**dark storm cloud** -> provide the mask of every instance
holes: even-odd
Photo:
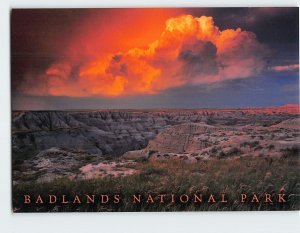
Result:
[[[279,65],[286,65],[298,63],[299,53],[299,7],[291,7],[255,8],[249,7],[251,8],[207,8],[205,13],[213,16],[216,24],[222,29],[230,27],[235,28],[241,27],[244,30],[250,31],[255,33],[259,41],[268,45],[272,52],[271,56],[268,61],[270,66]],[[189,13],[196,15],[203,12],[203,9],[191,8],[193,9],[188,9]]]
[[[54,9],[13,9],[11,12],[11,60],[12,82],[12,91],[15,91],[17,86],[22,85],[25,76],[29,74],[35,76],[43,72],[54,62],[59,59],[63,59],[66,55],[64,53],[67,47],[68,41],[64,38],[69,38],[73,36],[76,31],[76,25],[80,22],[81,18],[88,14],[86,10],[66,9],[62,10]]]
[[[203,12],[203,8],[202,9],[192,8],[186,10],[190,13],[194,15],[202,14],[206,14],[211,15],[214,19],[215,23],[221,28],[219,29],[224,29],[229,27],[236,28],[240,27],[244,30],[251,31],[255,33],[260,41],[264,43],[298,43],[299,26],[299,14],[298,7],[290,7],[286,8],[282,7],[266,8],[246,8],[204,8],[207,11]]]
[[[114,100],[91,98],[36,97],[26,96],[27,102],[18,101],[25,97],[16,90],[26,81],[33,85],[37,85],[37,80],[25,78],[29,76],[38,77],[57,61],[62,60],[73,60],[70,72],[71,81],[77,77],[83,64],[88,59],[73,57],[73,53],[68,51],[70,39],[79,32],[81,23],[87,16],[102,15],[104,19],[110,10],[102,11],[95,9],[50,9],[44,10],[22,9],[14,9],[11,13],[11,72],[13,103],[17,103],[16,108],[32,107],[37,109],[42,108],[78,108],[84,104],[90,108],[111,106],[115,108],[127,106],[132,107],[136,106],[140,107],[144,106],[155,107],[160,104],[165,107],[171,106],[182,107],[191,102],[191,107],[199,107],[208,105],[219,106],[225,106],[217,102],[224,97],[228,105],[238,100],[234,97],[226,98],[233,89],[228,86],[224,86],[217,93],[211,92],[207,95],[201,94],[193,87],[185,87],[181,89],[166,91],[154,97],[128,98],[120,102]],[[216,25],[222,30],[228,28],[239,28],[255,33],[259,42],[266,44],[273,51],[267,61],[270,68],[277,66],[288,66],[299,63],[299,18],[298,7],[293,8],[192,8],[182,9],[183,14],[191,14],[198,17],[204,15],[213,17]],[[215,50],[210,44],[194,43],[192,49],[189,44],[181,47],[181,52],[178,58],[184,63],[183,71],[192,76],[197,73],[212,73],[216,72]],[[270,79],[263,85],[268,86],[272,81],[276,84],[268,93],[263,93],[257,96],[250,105],[258,101],[260,96],[265,104],[276,103],[280,98],[284,101],[284,93],[280,91],[280,87],[285,85],[289,76],[295,81],[287,84],[293,85],[297,83],[299,73],[290,72],[288,78],[281,74],[275,79]],[[117,55],[112,58],[111,72],[115,75],[127,73],[127,65],[122,60],[121,56]],[[240,96],[248,98],[247,94],[242,94],[246,87],[241,86]],[[203,99],[201,104],[191,101],[195,99]],[[44,88],[43,83],[39,81],[40,89]],[[298,101],[290,98],[286,102]],[[265,73],[272,78],[273,73]],[[258,78],[255,86],[260,86]],[[203,54],[207,54],[204,61]],[[244,104],[239,101],[238,106]],[[252,81],[242,80],[246,83]],[[274,99],[268,100],[266,96]],[[231,86],[237,88],[236,84]],[[295,91],[294,95],[299,96]]]
[[[185,74],[189,76],[202,75],[212,74],[216,74],[218,70],[218,66],[216,60],[217,49],[215,45],[208,41],[208,42],[195,39],[191,39],[183,44],[179,52],[178,59],[184,63],[182,71]]]

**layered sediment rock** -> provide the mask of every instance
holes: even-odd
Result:
[[[160,110],[86,111],[17,111],[12,113],[12,142],[13,182],[36,180],[43,181],[52,180],[56,178],[81,178],[107,175],[122,175],[131,174],[135,171],[126,167],[129,158],[140,158],[167,159],[174,158],[193,163],[200,159],[223,158],[232,158],[238,156],[291,156],[299,154],[299,115],[293,113],[299,111],[289,106],[285,108],[258,109],[196,110]],[[113,159],[122,155],[124,160]]]
[[[297,110],[289,106],[285,108],[257,109],[235,109],[219,110],[215,109],[191,110],[144,110],[87,111],[17,111],[13,112],[12,123],[12,136],[13,158],[24,157],[31,157],[44,150],[54,147],[65,149],[75,149],[85,151],[91,154],[119,156],[128,151],[136,150],[144,148],[148,145],[149,140],[153,139],[158,133],[172,126],[188,123],[204,123],[208,125],[221,126],[239,126],[251,124],[268,125],[274,125],[284,120],[296,118],[298,116],[290,113]],[[178,136],[174,135],[168,140],[172,141],[178,137],[182,139],[184,132],[178,132]],[[156,143],[160,140],[166,140],[162,138],[158,139]]]

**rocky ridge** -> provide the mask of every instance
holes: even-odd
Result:
[[[205,110],[142,110],[136,111],[132,110],[108,111],[19,111],[13,112],[12,121],[12,138],[13,158],[22,157],[31,157],[42,151],[53,147],[82,150],[92,154],[119,156],[128,151],[141,149],[147,146],[149,140],[154,138],[161,131],[168,127],[185,123],[204,123],[210,125],[224,125],[222,126],[255,124],[264,125],[272,125],[288,119],[293,119],[298,115],[290,114],[291,108],[286,113],[284,109],[280,108],[275,111],[274,109],[259,109],[254,115],[254,109],[212,110],[209,109]]]
[[[289,106],[285,107],[264,109],[231,109],[219,110],[213,109],[191,110],[178,109],[160,110],[111,110],[73,111],[15,111],[12,115],[12,144],[13,178],[14,182],[36,180],[43,182],[59,178],[80,179],[111,175],[123,175],[132,174],[136,172],[131,166],[130,160],[139,158],[162,159],[176,158],[192,163],[202,159],[223,158],[233,158],[239,156],[279,156],[299,153],[299,120],[298,107]]]

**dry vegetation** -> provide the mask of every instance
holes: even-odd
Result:
[[[54,211],[180,211],[221,210],[225,211],[234,210],[299,210],[299,195],[300,191],[299,174],[299,151],[284,151],[285,156],[280,158],[246,157],[235,159],[225,159],[201,160],[196,163],[190,164],[180,160],[155,160],[139,159],[136,164],[129,167],[139,170],[137,174],[119,177],[108,176],[96,179],[71,181],[66,179],[55,180],[51,182],[40,183],[34,182],[17,184],[13,188],[13,201],[14,211],[19,212],[28,212],[37,211],[41,212]],[[94,194],[98,195],[103,194],[121,194],[122,198],[122,202],[118,204],[101,204],[99,201],[94,204],[60,204],[62,203],[37,205],[31,204],[27,205],[22,203],[24,194],[36,195],[40,194],[44,197],[50,194],[55,194],[59,199],[61,195],[67,195],[67,197],[74,197],[75,195]],[[174,205],[168,201],[162,204],[156,201],[152,204],[143,202],[139,204],[135,204],[131,201],[125,199],[134,194],[140,194],[145,195],[149,193],[155,195],[164,193],[169,194],[173,193],[178,195],[200,193],[204,195],[214,194],[219,197],[221,193],[225,193],[228,200],[226,204],[218,202],[214,203],[194,203],[191,201],[184,204],[177,201]],[[270,203],[252,203],[248,201],[242,204],[239,200],[239,194],[244,193],[250,195],[255,193],[260,197],[265,193],[270,193],[274,198],[279,192],[287,194],[287,203],[281,203],[276,202]]]
[[[274,108],[251,109],[140,111],[46,111],[15,112],[13,117],[12,138],[12,158],[13,208],[15,212],[82,211],[159,211],[244,210],[299,210],[300,206],[299,151],[300,139],[299,124],[299,105]],[[179,202],[178,197],[184,194],[191,196],[203,194],[203,203],[194,203],[191,197],[187,203]],[[46,203],[41,204],[23,204],[24,195],[31,195],[33,203],[40,194]],[[63,194],[71,203],[77,194],[81,199],[81,204],[61,204]],[[159,194],[174,194],[176,199],[173,204],[169,195],[163,204],[159,202]],[[86,203],[86,194],[98,196],[94,204]],[[131,198],[135,193],[143,196],[141,203],[133,203]],[[50,194],[56,195],[57,203],[47,205],[47,199]],[[286,203],[280,203],[274,199],[279,194],[286,194]],[[99,201],[100,195],[110,195],[110,200],[106,205]],[[122,196],[120,203],[113,203],[111,197],[114,193]],[[273,202],[264,203],[264,194],[269,194]],[[241,203],[240,194],[248,194],[247,202]],[[228,203],[220,203],[220,196],[224,192]],[[215,196],[216,202],[207,203],[210,194]],[[154,197],[154,203],[147,202],[148,193]],[[259,199],[258,203],[250,202],[255,193]]]

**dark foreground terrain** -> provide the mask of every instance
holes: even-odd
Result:
[[[80,211],[158,211],[211,210],[298,210],[300,189],[299,168],[299,144],[300,138],[299,105],[289,105],[282,107],[257,109],[155,110],[75,111],[14,111],[12,118],[12,166],[13,188],[13,208],[15,212]]]

